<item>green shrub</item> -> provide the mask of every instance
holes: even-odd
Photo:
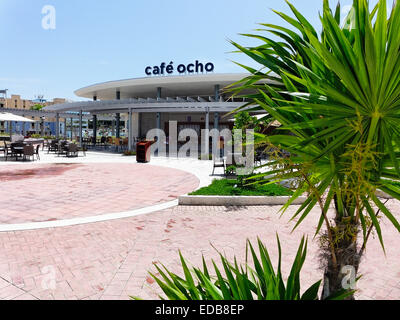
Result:
[[[226,168],[225,173],[228,176],[232,175],[236,175],[237,171],[237,167],[235,166],[230,166]]]
[[[150,275],[160,287],[168,300],[275,300],[318,300],[318,296],[321,280],[317,282],[302,293],[300,282],[301,271],[306,258],[307,250],[307,242],[303,236],[288,278],[285,284],[282,276],[281,265],[282,255],[279,237],[277,237],[279,253],[278,267],[276,271],[272,263],[267,249],[262,242],[258,239],[259,255],[257,255],[251,243],[248,240],[246,253],[252,257],[253,261],[252,268],[248,265],[238,265],[236,257],[232,264],[220,253],[222,268],[217,267],[216,263],[212,261],[215,276],[211,276],[204,258],[202,270],[198,268],[190,268],[180,252],[180,259],[184,274],[183,278],[171,272],[164,266],[155,266],[160,276],[150,273]],[[331,300],[341,300],[354,293],[343,291],[327,299]],[[131,297],[135,300],[140,298]],[[160,296],[161,300],[166,298]],[[249,257],[245,257],[247,262]]]

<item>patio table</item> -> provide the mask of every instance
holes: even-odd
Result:
[[[43,145],[44,143],[44,139],[36,139],[30,138],[32,139],[25,139],[24,142],[25,143],[32,145]]]

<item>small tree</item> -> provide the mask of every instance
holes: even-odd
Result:
[[[400,232],[400,223],[376,194],[378,189],[400,200],[400,187],[391,181],[400,179],[400,54],[400,2],[395,2],[388,19],[386,0],[380,0],[371,12],[368,0],[354,0],[352,12],[342,21],[340,3],[333,12],[327,0],[323,0],[322,29],[320,35],[300,12],[288,2],[295,17],[290,17],[280,12],[275,12],[291,25],[292,29],[277,25],[265,24],[257,31],[271,33],[273,37],[257,34],[244,35],[263,41],[260,46],[246,48],[232,41],[237,48],[261,65],[261,70],[245,67],[251,74],[239,84],[236,94],[251,89],[256,95],[247,96],[251,104],[264,110],[282,124],[282,134],[258,138],[276,149],[284,149],[292,154],[286,158],[278,157],[271,162],[271,171],[264,174],[278,181],[289,179],[297,179],[297,191],[284,208],[284,211],[298,197],[307,191],[310,196],[293,217],[297,219],[296,228],[304,221],[315,206],[320,207],[320,219],[316,229],[321,239],[321,255],[325,270],[324,296],[341,290],[345,271],[350,266],[357,272],[371,232],[375,231],[383,247],[384,243],[380,223],[381,216],[386,217]],[[335,209],[334,215],[330,217],[329,210],[332,204]]]
[[[39,111],[43,109],[45,106],[40,104],[36,104],[30,108],[32,109],[30,110],[35,110]]]

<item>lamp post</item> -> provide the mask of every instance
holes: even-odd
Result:
[[[44,124],[45,120],[45,117],[43,116],[39,119],[41,119],[41,125],[40,123],[41,129],[40,127],[41,131],[41,136],[44,137],[45,133],[45,122]]]

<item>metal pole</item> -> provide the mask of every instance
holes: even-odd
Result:
[[[220,99],[220,85],[215,85],[215,100],[218,102]]]
[[[64,118],[64,138],[67,139],[67,118]]]
[[[214,115],[214,128],[218,130],[219,130],[219,114],[217,111]]]
[[[141,134],[142,128],[141,124],[142,120],[142,113],[138,113],[138,137],[140,139],[142,135]]]
[[[96,145],[97,139],[97,115],[93,115],[93,141],[94,139],[93,144]]]
[[[26,132],[26,123],[25,122],[21,122],[22,128],[21,132],[22,130],[22,134],[25,138]],[[25,117],[25,115],[22,116]]]
[[[205,124],[206,134],[204,142],[205,144],[205,154],[208,158],[209,154],[209,145],[210,127],[210,116],[209,107],[207,107],[206,110],[206,115]]]
[[[161,129],[161,114],[159,111],[156,115],[156,127],[157,129]],[[162,95],[162,89],[163,88],[159,87],[157,89],[157,100],[161,99]]]
[[[132,127],[132,110],[130,107],[129,111],[128,120],[128,141],[128,150],[131,151],[132,149],[133,142]]]
[[[73,139],[73,118],[70,118],[70,129],[71,137],[70,137],[72,141]]]
[[[59,120],[60,120],[59,117],[59,113],[57,113],[56,116],[56,137],[58,140],[60,131]]]
[[[116,116],[116,138],[120,139],[120,121],[121,117],[120,113],[117,113]],[[120,100],[121,99],[121,95],[120,91],[117,91],[116,94],[116,100]]]
[[[10,140],[12,143],[12,128],[13,130],[12,125],[13,127],[12,121],[9,121],[9,128]]]
[[[82,123],[83,119],[81,118],[83,118],[83,114],[82,110],[80,110],[79,115],[79,131],[80,129],[79,138],[79,143],[82,147],[83,137],[83,132],[82,134],[83,130]]]
[[[45,133],[45,124],[44,119],[45,121],[44,117],[41,117],[41,136],[44,137]]]
[[[121,117],[120,113],[117,113],[116,116],[116,138],[120,138],[120,121]]]

